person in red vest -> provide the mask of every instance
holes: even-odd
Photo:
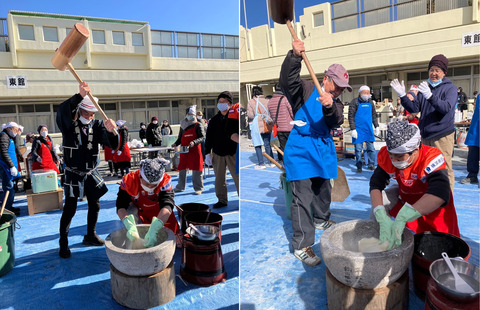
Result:
[[[52,140],[48,133],[48,129],[46,125],[40,125],[37,130],[39,134],[39,136],[35,138],[32,144],[32,170],[55,170],[58,175],[59,173],[58,165],[59,159],[54,150]]]
[[[172,230],[175,234],[179,233],[178,223],[173,212],[174,204],[175,206],[173,188],[171,180],[171,176],[165,173],[165,167],[170,162],[162,158],[154,158],[140,161],[140,169],[129,173],[123,177],[118,193],[116,202],[117,214],[127,229],[127,238],[132,241],[139,237],[138,231],[136,225],[140,223],[151,225],[145,237],[145,247],[151,247],[155,245],[157,232],[164,226]]]
[[[420,233],[430,231],[447,233],[460,237],[459,230],[452,192],[451,193],[445,158],[441,151],[437,148],[421,144],[420,130],[417,125],[404,121],[399,121],[388,124],[386,145],[380,149],[377,158],[378,165],[370,180],[370,194],[374,216],[380,225],[380,242],[389,241],[388,250],[401,244],[401,237],[405,226],[415,233]],[[386,189],[385,188],[391,178],[395,178],[399,186],[393,185]],[[391,216],[395,217],[395,221],[390,220]]]
[[[202,179],[204,161],[201,150],[201,144],[205,139],[205,134],[204,127],[196,118],[196,105],[193,105],[186,109],[186,117],[180,121],[180,129],[178,137],[174,144],[170,145],[174,148],[179,145],[186,149],[186,151],[180,153],[180,159],[178,167],[179,173],[178,182],[174,190],[176,192],[180,192],[185,191],[187,175],[187,169],[192,170],[192,179],[194,190],[196,195],[202,194],[203,188],[203,177]]]
[[[119,128],[118,132],[120,137],[120,141],[119,148],[115,151],[113,151],[113,159],[115,171],[120,170],[119,178],[122,178],[124,175],[129,173],[129,169],[131,166],[131,156],[129,147],[127,143],[128,141],[128,128],[124,125],[126,121],[122,120],[117,120],[116,124]]]

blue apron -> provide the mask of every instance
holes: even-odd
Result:
[[[10,145],[9,143],[8,150],[8,155],[13,163],[15,168],[18,168],[17,156],[16,156],[14,140],[9,137]],[[4,161],[0,159],[0,163],[1,169],[4,169],[7,177],[10,181],[16,179],[20,177],[20,173],[16,173],[18,174],[16,176],[12,176],[10,172],[10,169]],[[0,134],[7,134],[4,132]]]
[[[295,121],[302,121],[307,123],[303,126],[294,125],[287,142],[285,149],[284,164],[288,181],[302,180],[316,177],[320,177],[326,179],[333,179],[337,178],[337,161],[335,148],[330,130],[327,126],[323,117],[322,104],[316,100],[319,96],[316,88],[312,94],[301,108],[295,114]]]
[[[471,122],[467,136],[465,142],[466,145],[471,146],[475,146],[479,147],[480,141],[479,133],[480,129],[480,124],[479,119],[480,115],[480,96],[477,96],[474,113]]]
[[[372,124],[372,105],[368,102],[362,102],[358,98],[358,108],[355,115],[355,124],[356,130],[358,135],[356,139],[352,137],[352,143],[357,144],[362,143],[366,141],[374,142],[375,140]]]

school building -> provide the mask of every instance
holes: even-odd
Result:
[[[165,119],[176,125],[183,118],[187,107],[196,104],[198,111],[203,111],[207,119],[216,113],[217,94],[227,89],[237,97],[239,84],[239,37],[234,35],[152,30],[148,22],[16,11],[10,11],[6,18],[0,18],[0,108],[0,123],[15,121],[25,127],[24,133],[35,131],[39,124],[46,124],[51,132],[59,132],[55,123],[56,111],[60,103],[78,92],[78,83],[69,71],[59,71],[52,66],[51,58],[75,23],[82,23],[90,32],[89,38],[74,58],[72,64],[81,78],[89,84],[93,95],[99,98],[99,103],[109,117],[115,120],[123,119],[131,130],[138,130],[140,122],[148,123],[154,115],[161,121]]]

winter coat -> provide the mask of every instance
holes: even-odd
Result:
[[[160,128],[159,124],[156,124],[150,123],[147,128],[146,135],[147,142],[149,145],[156,146],[161,146],[162,138],[161,128]]]
[[[217,155],[222,156],[233,155],[236,153],[237,145],[227,134],[228,112],[225,116],[220,112],[219,112],[210,119],[206,134],[205,147],[206,154],[209,154],[211,150]]]
[[[293,121],[294,117],[293,113],[292,108],[286,97],[282,92],[275,92],[269,101],[268,106],[269,113],[275,123],[276,120],[277,128],[277,132],[290,132],[294,126],[289,122]],[[277,107],[278,109],[278,116],[277,113]],[[280,107],[278,105],[280,101]]]

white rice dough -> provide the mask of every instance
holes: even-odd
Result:
[[[144,246],[145,240],[141,238],[136,238],[134,241],[129,243],[128,248],[130,250],[134,250],[145,249],[145,244]]]
[[[389,243],[388,241],[381,243],[379,239],[374,237],[370,237],[372,238],[363,238],[358,241],[358,246],[359,252],[365,253],[369,253],[382,252],[387,250]]]

